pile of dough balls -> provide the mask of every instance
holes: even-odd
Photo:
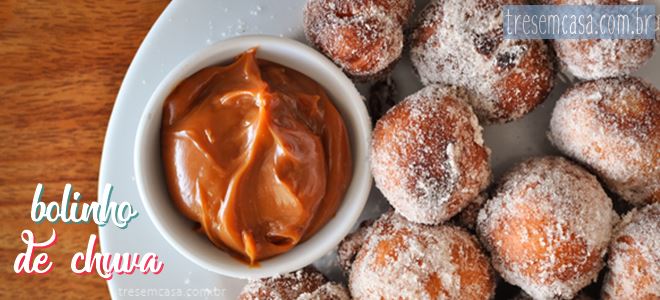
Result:
[[[494,299],[499,278],[518,287],[507,295],[517,299],[592,299],[597,291],[603,299],[660,299],[660,93],[655,86],[629,75],[652,57],[656,42],[648,40],[516,40],[503,38],[502,6],[528,3],[523,0],[431,0],[414,21],[408,41],[411,62],[424,87],[397,103],[393,99],[394,81],[385,77],[401,57],[404,49],[404,31],[415,7],[413,0],[309,0],[304,11],[304,30],[308,40],[356,81],[382,80],[372,87],[375,94],[369,105],[375,122],[369,159],[375,183],[393,209],[362,224],[338,245],[338,264],[347,277],[348,287],[329,281],[315,269],[307,268],[293,273],[249,282],[239,299]],[[483,141],[481,124],[502,123],[520,119],[545,100],[553,87],[558,65],[582,81],[569,88],[554,106],[547,136],[564,156],[533,157],[515,165],[491,186],[490,151]],[[537,0],[536,4],[630,4],[623,0]],[[614,198],[626,200],[633,208],[620,220],[601,181]]]

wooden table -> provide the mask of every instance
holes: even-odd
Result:
[[[124,74],[143,38],[168,2],[163,0],[136,1],[47,1],[0,0],[0,217],[2,221],[0,229],[0,260],[2,264],[0,279],[0,299],[109,299],[106,282],[95,274],[79,276],[72,273],[68,264],[74,252],[84,251],[90,234],[97,233],[97,225],[58,224],[44,223],[37,225],[30,220],[30,206],[37,182],[45,184],[44,201],[60,201],[65,183],[72,183],[76,191],[82,193],[85,201],[96,201],[99,165],[103,142],[109,117]],[[52,227],[56,229],[58,236],[57,243],[47,250],[55,265],[53,271],[45,275],[16,275],[13,270],[13,262],[18,253],[26,250],[19,236],[23,229],[32,229],[38,242],[50,237]]]

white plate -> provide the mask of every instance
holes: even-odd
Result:
[[[155,252],[165,264],[164,270],[158,275],[144,275],[137,272],[131,275],[117,275],[107,283],[113,299],[131,298],[129,294],[148,295],[139,298],[147,299],[170,295],[182,295],[174,298],[205,299],[235,299],[245,282],[211,273],[197,266],[180,255],[162,238],[146,215],[138,195],[133,174],[133,148],[135,133],[140,116],[153,90],[170,69],[190,54],[210,44],[232,36],[250,33],[260,33],[288,37],[305,42],[302,26],[302,10],[305,0],[270,1],[264,0],[221,1],[203,0],[192,1],[174,0],[164,11],[145,38],[126,74],[118,95],[110,120],[104,146],[99,179],[99,187],[109,182],[115,186],[113,197],[114,201],[128,201],[142,214],[122,230],[112,226],[99,227],[102,252],[111,253],[138,253]],[[533,112],[521,120],[507,124],[487,127],[485,131],[486,144],[492,149],[492,163],[496,176],[513,163],[533,155],[556,153],[545,137],[551,111],[557,98],[565,88],[566,84],[558,84],[549,99]],[[412,70],[406,57],[395,68],[393,76],[398,85],[400,99],[421,87]],[[361,219],[371,218],[381,213],[387,206],[379,192],[374,189]],[[637,74],[659,87],[660,83],[660,60],[657,56]],[[332,279],[341,279],[333,253],[329,253],[325,258],[318,261],[315,265]],[[428,1],[418,1],[417,11]]]

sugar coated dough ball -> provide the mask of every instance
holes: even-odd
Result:
[[[447,220],[469,204],[472,199],[487,186],[490,180],[489,151],[484,145],[481,127],[471,108],[464,101],[465,93],[459,89],[436,85],[431,85],[409,96],[390,110],[377,122],[373,134],[371,154],[371,165],[376,185],[396,210],[410,221],[428,224],[437,224]]]
[[[606,276],[603,284],[602,299],[632,299],[655,300],[660,299],[660,203],[655,203],[642,208],[638,208],[628,213],[617,227],[610,248],[608,263],[609,271]]]
[[[351,269],[349,279],[349,288],[353,297],[357,299],[488,299],[494,297],[495,279],[487,257],[474,237],[461,228],[447,225],[425,225],[412,223],[397,214],[390,213],[384,215],[374,223],[372,231],[360,250]]]
[[[561,157],[543,157],[528,160],[516,166],[504,176],[494,195],[479,213],[477,231],[481,240],[492,256],[493,266],[506,281],[519,287],[536,299],[571,299],[584,287],[595,280],[604,263],[603,258],[606,253],[616,215],[612,208],[612,203],[594,176],[582,168]]]
[[[588,166],[604,181],[608,188],[632,204],[639,205],[646,203],[660,202],[660,91],[651,85],[635,78],[624,78],[600,79],[599,80],[579,83],[564,93],[555,106],[550,124],[549,138],[557,148],[567,155]]]
[[[630,74],[640,68],[653,56],[655,45],[654,40],[644,39],[592,39],[572,40],[566,39],[564,40],[553,40],[552,44],[563,68],[573,75],[581,79],[589,80],[610,77],[616,77]],[[548,4],[593,5],[639,4],[643,1],[616,0],[544,0]]]
[[[238,299],[243,300],[285,300],[312,300],[346,300],[350,299],[346,288],[339,284],[330,282],[322,274],[312,267],[308,267],[297,271],[269,278],[254,280],[250,280],[248,284],[244,287]]]
[[[347,73],[357,81],[366,81],[379,78],[388,72],[401,57],[404,40],[403,29],[413,11],[414,0],[309,0],[304,10],[304,27],[306,36],[311,43],[343,69]]]
[[[546,44],[540,40],[516,40],[503,38],[503,18],[501,12],[504,4],[526,4],[521,0],[500,1],[480,0],[432,0],[422,11],[416,23],[411,40],[410,58],[423,84],[441,83],[464,87],[471,93],[469,100],[480,120],[489,123],[500,123],[519,119],[545,100],[553,86],[555,75],[554,61]]]

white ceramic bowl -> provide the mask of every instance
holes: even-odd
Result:
[[[366,202],[371,186],[371,179],[368,163],[368,152],[371,128],[369,117],[360,95],[351,81],[328,59],[311,48],[294,40],[269,36],[253,35],[229,39],[210,46],[190,56],[173,69],[157,87],[146,106],[137,129],[134,153],[134,164],[137,186],[146,211],[156,228],[169,243],[181,254],[202,267],[214,272],[237,278],[253,278],[266,277],[297,270],[313,262],[333,249],[350,230],[358,218]],[[258,267],[251,267],[216,247],[204,235],[192,231],[193,223],[179,212],[170,199],[163,173],[160,148],[161,115],[164,100],[181,81],[203,68],[232,61],[234,57],[253,47],[258,47],[257,57],[278,63],[301,72],[318,82],[325,88],[344,120],[349,134],[353,161],[353,177],[344,199],[335,216],[319,231],[309,239],[287,252],[260,262]]]

